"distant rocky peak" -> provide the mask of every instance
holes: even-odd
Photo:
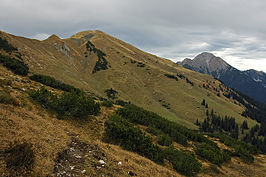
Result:
[[[182,61],[181,64],[185,67],[189,69],[191,69],[198,72],[214,75],[212,76],[219,78],[220,75],[224,72],[231,68],[232,68],[229,64],[219,57],[216,57],[214,54],[206,52],[203,52],[195,57],[193,60],[187,58]]]
[[[225,70],[229,68],[231,66],[221,58],[219,57],[217,57],[211,53],[205,52],[203,53],[202,53],[196,56],[193,60],[193,61],[206,67],[211,71],[220,70]]]

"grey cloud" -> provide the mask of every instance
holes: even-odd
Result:
[[[263,0],[206,0],[202,1],[190,0],[131,0],[127,1],[121,0],[56,0],[2,0],[0,8],[0,29],[14,34],[29,37],[33,37],[44,38],[46,34],[56,34],[64,38],[68,37],[77,32],[84,30],[89,30],[98,29],[115,36],[140,48],[175,61],[188,57],[192,58],[199,53],[206,51],[213,52],[221,55],[236,64],[236,68],[243,61],[241,68],[243,68],[245,61],[264,61],[266,54],[266,2]],[[266,63],[263,69],[266,72]]]

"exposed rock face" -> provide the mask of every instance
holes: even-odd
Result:
[[[222,74],[226,71],[230,69],[232,69],[232,67],[222,59],[220,57],[216,57],[216,56],[210,53],[205,52],[198,55],[192,60],[187,58],[182,61],[181,64],[185,67],[193,70],[199,72],[207,74],[213,75],[214,77],[219,79]]]
[[[240,71],[230,65],[221,58],[214,55],[210,53],[205,52],[198,55],[192,60],[187,58],[183,60],[180,64],[189,69],[194,70],[194,71],[211,75],[216,78],[217,78],[223,82],[228,86],[232,88],[236,89],[260,102],[266,103],[266,74],[262,72],[259,72],[255,70]]]

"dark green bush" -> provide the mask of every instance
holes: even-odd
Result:
[[[145,67],[145,64],[141,62],[138,62],[137,65],[137,67]]]
[[[167,74],[164,74],[165,76],[171,79],[173,79],[177,81],[178,81],[178,78],[176,76],[169,74],[165,73]]]
[[[166,146],[170,146],[172,143],[172,139],[167,135],[160,135],[157,137],[157,141],[159,145]]]
[[[54,94],[43,87],[40,89],[35,91],[31,91],[30,93],[30,97],[35,101],[42,105],[45,108],[56,112],[58,116],[58,118],[71,117],[84,118],[88,116],[89,115],[97,115],[100,111],[100,107],[99,103],[95,103],[93,99],[87,96],[82,93],[77,94],[76,92],[65,92],[60,96]]]
[[[106,55],[105,53],[95,47],[95,46],[92,42],[88,41],[86,44],[87,51],[88,49],[90,52],[94,52],[97,55],[98,59],[96,63],[92,72],[93,74],[97,72],[97,71],[104,70],[108,69],[108,61],[104,58]]]
[[[4,39],[0,37],[0,51],[2,49],[9,53],[13,51],[17,51],[17,48],[16,48],[8,43],[7,40]]]
[[[163,134],[163,132],[151,126],[150,125],[147,129],[147,132],[152,134],[156,136],[161,135],[159,134]]]
[[[112,102],[108,100],[104,100],[101,104],[103,106],[108,107],[112,107],[113,105],[113,103]]]
[[[35,160],[35,155],[32,149],[32,145],[27,143],[22,143],[24,144],[18,144],[12,145],[9,149],[5,151],[5,159],[6,167],[10,170],[18,172],[27,171],[31,170],[34,164]]]
[[[191,176],[198,172],[199,172],[201,165],[196,159],[193,155],[185,152],[179,151],[171,147],[164,150],[153,144],[151,138],[145,135],[142,131],[127,120],[123,118],[116,114],[113,114],[110,118],[105,124],[105,141],[115,144],[119,145],[125,149],[130,151],[135,152],[143,156],[152,160],[157,163],[162,164],[165,159],[169,160],[174,166],[175,170],[185,175]]]
[[[22,62],[16,59],[4,56],[3,57],[0,53],[0,63],[9,70],[13,72],[13,73],[18,75],[25,76],[29,73],[29,69],[27,65],[26,65]]]
[[[236,146],[234,149],[233,155],[236,156],[240,157],[244,163],[252,163],[254,160],[254,158],[247,149],[242,146]]]
[[[218,146],[214,146],[206,143],[203,143],[196,147],[196,154],[206,159],[212,163],[213,163],[217,165],[221,165],[223,162],[230,161],[231,158],[227,151],[221,151]]]
[[[209,136],[213,136],[214,137],[219,138],[220,141],[226,145],[234,149],[232,153],[232,156],[237,156],[241,158],[245,163],[249,163],[254,161],[254,159],[252,155],[258,153],[258,149],[254,146],[250,144],[248,144],[242,141],[237,140],[231,137],[224,134],[220,134],[216,133],[217,134],[209,134]]]
[[[102,58],[98,59],[92,72],[93,74],[97,72],[98,71],[103,70],[107,70],[108,68],[108,63],[106,59],[105,58]]]
[[[116,105],[125,106],[126,104],[130,104],[130,102],[128,102],[121,100],[116,100],[115,103]]]
[[[197,161],[197,160],[193,154],[191,154],[181,151],[177,150],[172,147],[171,147],[164,150],[165,158],[169,160],[172,164],[175,170],[187,176],[195,176],[195,174],[199,172],[201,168],[201,163]]]
[[[117,98],[117,96],[118,92],[115,90],[111,88],[109,89],[107,89],[104,91],[109,99],[113,99]]]
[[[173,139],[179,142],[186,142],[186,138],[185,133],[190,137],[189,133],[193,133],[185,129],[181,126],[175,126],[171,127],[171,125],[176,123],[170,122],[154,113],[146,111],[134,105],[127,105],[117,111],[105,124],[105,139],[107,142],[117,144],[127,150],[135,152],[156,162],[157,163],[163,163],[164,159],[168,160],[174,165],[175,170],[185,175],[191,176],[199,172],[201,165],[196,159],[193,155],[185,152],[179,151],[171,147],[164,150],[157,146],[152,143],[152,139],[144,134],[139,128],[135,127],[133,123],[144,125],[148,127],[147,131],[153,134],[158,135],[159,144],[169,146],[172,142],[171,137],[175,137]],[[185,140],[181,141],[179,137],[184,137]],[[195,138],[200,141],[200,138]],[[194,135],[195,137],[198,135]],[[183,134],[179,133],[182,132]]]
[[[115,114],[110,117],[110,118],[105,124],[105,140],[110,143],[118,144],[119,145],[125,149],[130,151],[135,152],[156,162],[158,163],[162,163],[164,158],[163,159],[163,154],[161,149],[157,146],[153,144],[151,138],[147,136],[138,128],[134,127],[134,125],[125,119],[121,118],[119,115]]]
[[[49,91],[44,87],[42,87],[38,90],[32,90],[30,93],[30,97],[35,101],[39,103],[43,107],[46,109],[55,110],[57,105],[57,101],[58,99],[57,95],[56,95]]]
[[[165,134],[166,134],[173,139],[172,140],[177,142],[183,145],[187,145],[187,140],[195,141],[200,142],[205,142],[212,143],[211,141],[206,138],[201,134],[195,131],[193,131],[187,128],[176,123],[170,121],[152,112],[147,111],[143,109],[131,104],[128,104],[118,110],[117,109],[117,114],[130,121],[131,122],[143,125],[148,127],[152,127],[157,129],[161,131]]]
[[[54,88],[62,90],[68,92],[74,92],[79,93],[83,92],[81,90],[70,85],[66,84],[54,79],[54,78],[49,76],[37,74],[33,74],[33,75],[29,77],[30,79],[43,84]]]
[[[73,92],[64,92],[59,98],[57,101],[56,107],[56,111],[60,117],[76,117],[83,118],[88,116],[89,115],[98,115],[98,114],[100,111],[100,107],[99,103],[95,103],[93,99],[84,95],[85,94],[77,94]]]
[[[134,63],[135,65],[136,61],[131,59],[130,61],[133,65]]]

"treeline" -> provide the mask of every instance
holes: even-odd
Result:
[[[247,143],[249,143],[253,145],[258,148],[261,152],[266,153],[266,146],[265,129],[265,124],[260,125],[262,126],[256,125],[250,129],[249,133],[248,133],[244,136],[242,140]]]
[[[0,54],[0,63],[9,70],[13,72],[15,74],[23,76],[27,76],[28,72],[29,74],[29,69],[27,65],[20,61],[16,59],[10,57],[4,56]]]
[[[38,74],[33,74],[33,75],[29,77],[32,80],[43,84],[49,86],[53,88],[62,90],[68,92],[73,92],[79,93],[83,92],[79,89],[72,86],[59,81],[54,79],[54,78],[49,76]]]
[[[97,115],[100,111],[100,104],[96,103],[95,102],[92,98],[87,96],[83,93],[69,92],[65,92],[61,95],[55,94],[48,90],[43,87],[42,87],[38,90],[32,90],[30,93],[30,97],[45,108],[56,113],[58,118],[61,119],[69,117],[74,118],[85,118],[89,115]]]
[[[236,118],[227,116],[223,117],[219,116],[221,115],[216,115],[212,109],[210,114],[207,109],[206,114],[207,118],[201,123],[197,122],[199,121],[197,120],[196,124],[200,126],[200,130],[204,132],[212,132],[210,133],[217,132],[224,132],[228,133],[232,137],[237,139],[239,135],[239,127],[237,123],[236,124],[235,119]]]
[[[232,98],[240,103],[246,107],[246,109],[242,112],[242,116],[247,117],[249,117],[257,121],[262,124],[266,124],[266,117],[265,119],[266,113],[266,105],[262,103],[256,101],[248,96],[245,95],[233,89],[228,93],[223,95],[226,96],[228,98]]]
[[[228,97],[231,97],[239,102],[245,106],[247,108],[242,112],[241,116],[248,117],[255,120],[261,124],[260,126],[256,126],[251,128],[249,134],[248,132],[242,140],[253,145],[258,148],[261,152],[266,153],[266,105],[262,103],[256,101],[248,96],[245,95],[237,91],[232,89],[232,90],[228,95]]]
[[[103,70],[107,70],[108,68],[108,62],[105,58],[106,54],[99,49],[97,49],[93,43],[89,41],[86,44],[86,46],[87,50],[96,54],[98,58],[97,62],[96,63],[92,72],[93,74],[97,72],[98,71]]]
[[[159,164],[163,164],[164,160],[165,159],[169,160],[172,164],[175,170],[183,174],[188,176],[192,176],[200,171],[201,164],[196,160],[195,156],[189,153],[177,150],[172,147],[165,149],[163,149],[156,145],[152,143],[152,139],[148,136],[143,133],[140,129],[134,126],[134,124],[114,113],[110,118],[105,124],[106,129],[105,130],[105,141],[115,144],[119,145],[125,149],[130,151],[135,152],[145,157],[150,159]]]

